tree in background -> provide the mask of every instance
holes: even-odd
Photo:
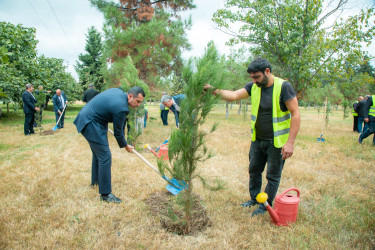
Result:
[[[96,30],[94,26],[92,26],[88,29],[88,33],[86,36],[86,43],[85,50],[87,53],[78,55],[79,61],[76,61],[75,69],[79,76],[79,82],[83,89],[83,91],[87,89],[90,83],[94,84],[95,88],[100,91],[103,91],[105,87],[102,72],[104,63],[103,62],[102,53],[103,47],[101,38],[101,34]]]
[[[181,50],[190,48],[186,35],[185,30],[191,26],[191,21],[183,21],[176,17],[177,12],[195,7],[190,0],[154,1],[146,0],[121,0],[119,4],[102,0],[93,0],[91,3],[104,13],[106,21],[104,29],[105,37],[105,57],[109,59],[111,63],[115,62],[129,55],[131,56],[140,78],[148,84],[153,91],[160,77],[167,77],[173,73],[179,75],[182,67]]]
[[[8,111],[9,113],[9,103],[14,102],[20,104],[22,95],[25,90],[25,85],[29,82],[33,83],[35,79],[38,79],[38,67],[35,59],[37,55],[36,50],[37,41],[35,38],[35,34],[36,30],[33,28],[26,28],[19,25],[15,25],[5,22],[0,22],[0,47],[5,48],[8,60],[4,64],[4,62],[1,63],[4,74],[0,74],[0,89],[2,89],[3,95],[2,100],[7,103]]]
[[[138,75],[138,71],[135,67],[130,56],[125,57],[113,63],[106,73],[105,78],[109,79],[109,82],[114,83],[108,87],[117,87],[121,88],[125,92],[134,86],[138,86],[142,87],[145,92],[146,96],[148,96],[150,92],[149,88],[146,83],[141,80]],[[140,121],[142,117],[142,120],[145,114],[144,109],[144,102],[147,102],[145,97],[145,101],[138,107],[134,109],[129,109],[129,114],[127,117],[128,133],[127,131],[128,139],[128,143],[135,145],[138,137],[142,134],[143,124],[143,119],[141,123]]]
[[[335,2],[330,2],[327,9],[323,7],[323,0],[303,1],[297,0],[286,1],[280,0],[257,0],[253,1],[235,0],[229,0],[224,9],[218,10],[214,15],[213,19],[220,28],[235,37],[230,40],[229,44],[246,43],[253,45],[250,49],[254,55],[266,57],[275,67],[274,72],[279,76],[290,81],[296,90],[298,99],[303,97],[308,86],[318,86],[323,78],[333,81],[338,73],[342,70],[346,62],[359,65],[366,53],[362,51],[362,42],[370,46],[375,30],[375,26],[369,24],[369,19],[373,16],[374,9],[362,10],[360,14],[350,17],[345,21],[341,20],[333,25],[325,23],[327,19],[341,12],[348,0],[339,0]],[[231,27],[231,23],[240,23],[241,27],[237,31]]]
[[[225,66],[227,77],[226,75],[226,80],[223,87],[225,89],[235,90],[244,87],[249,81],[249,76],[247,72],[247,68],[249,64],[250,56],[247,52],[244,47],[243,47],[238,50],[232,50],[228,57],[222,59]],[[229,116],[228,101],[226,101],[226,120]],[[240,114],[243,100],[240,100],[239,103],[240,103],[239,107],[238,114]]]
[[[2,60],[0,70],[5,73],[0,73],[0,89],[2,89],[2,100],[6,102],[9,108],[9,103],[21,104],[22,100],[22,94],[25,90],[25,85],[30,82],[36,87],[43,84],[44,89],[54,91],[58,88],[60,88],[69,94],[69,100],[75,100],[77,87],[74,78],[67,72],[62,59],[48,58],[41,56],[37,57],[36,46],[38,41],[35,38],[35,29],[22,27],[21,25],[14,25],[10,23],[0,22],[0,47],[7,57],[6,61]]]
[[[189,233],[191,229],[190,225],[192,217],[193,184],[192,180],[197,177],[203,179],[196,171],[199,163],[204,161],[212,157],[204,143],[204,138],[208,133],[199,128],[203,125],[207,116],[217,101],[219,97],[204,91],[203,87],[207,83],[211,83],[218,87],[222,87],[224,80],[224,67],[220,62],[220,58],[216,49],[212,43],[209,43],[203,57],[195,62],[196,68],[195,70],[191,60],[182,72],[182,76],[185,82],[185,91],[186,99],[182,102],[180,114],[180,127],[172,132],[169,142],[169,146],[168,155],[172,166],[158,162],[160,172],[164,175],[167,171],[176,179],[185,181],[189,187],[182,193],[183,197],[184,217],[181,221],[185,228],[184,232]],[[215,130],[218,124],[214,124],[210,132]]]

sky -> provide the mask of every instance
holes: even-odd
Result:
[[[90,4],[89,0],[0,0],[0,21],[10,22],[14,24],[21,24],[25,27],[32,27],[36,28],[36,39],[39,41],[37,47],[38,55],[44,55],[47,57],[59,58],[63,59],[68,71],[77,79],[77,74],[74,69],[79,54],[85,53],[86,37],[89,27],[94,26],[98,31],[102,30],[104,19],[103,14]],[[191,30],[186,31],[188,38],[192,46],[192,50],[183,52],[183,57],[186,58],[203,55],[205,47],[210,40],[214,40],[216,46],[221,54],[228,54],[230,51],[230,47],[225,45],[230,37],[216,28],[214,23],[211,20],[213,14],[216,10],[224,7],[225,0],[195,0],[197,8],[182,14],[186,17],[191,15],[193,24]],[[344,14],[350,14],[354,12],[358,12],[362,7],[370,7],[375,1],[373,0],[349,0],[350,3]],[[375,56],[375,50],[373,45],[369,50],[371,55]]]

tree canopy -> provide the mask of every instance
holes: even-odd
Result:
[[[296,89],[298,99],[303,96],[307,87],[320,85],[322,79],[331,80],[337,78],[343,71],[345,64],[356,65],[363,63],[363,59],[366,54],[362,49],[363,43],[371,44],[375,29],[369,22],[374,12],[373,8],[362,10],[360,14],[351,17],[346,20],[341,19],[333,23],[327,23],[328,18],[340,12],[347,2],[347,0],[332,1],[325,7],[322,0],[292,0],[288,1],[280,0],[257,0],[253,1],[237,0],[228,0],[225,8],[217,11],[214,15],[213,19],[220,29],[234,36],[228,44],[246,43],[251,45],[250,50],[256,56],[266,57],[274,66],[274,71],[281,77],[290,81]],[[233,23],[237,23],[240,27],[236,30]],[[355,72],[345,72],[351,74]]]

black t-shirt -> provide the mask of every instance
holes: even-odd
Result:
[[[258,113],[257,120],[255,125],[256,133],[256,138],[263,140],[273,140],[273,134],[272,111],[272,99],[273,89],[274,85],[270,86],[270,87],[261,89],[261,98]],[[282,85],[279,103],[280,103],[280,109],[284,112],[288,110],[285,104],[285,102],[297,96],[296,95],[294,89],[290,83],[285,80]],[[251,95],[251,91],[253,84],[253,82],[246,84],[244,88],[245,88],[250,97]]]

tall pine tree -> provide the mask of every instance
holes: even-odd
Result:
[[[88,33],[86,36],[86,44],[85,49],[87,53],[79,55],[79,59],[76,63],[75,69],[79,76],[79,81],[83,88],[86,89],[90,83],[94,84],[95,88],[100,91],[104,90],[104,84],[102,72],[103,63],[102,54],[103,44],[102,46],[101,34],[96,30],[94,26],[92,26],[88,29]]]

